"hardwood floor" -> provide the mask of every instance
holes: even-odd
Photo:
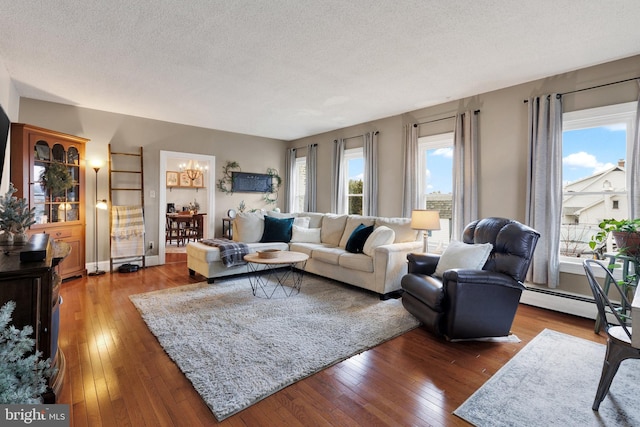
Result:
[[[190,278],[184,261],[175,260],[169,265],[147,268],[136,273],[117,273],[78,279],[63,284],[61,293],[64,301],[61,307],[60,345],[67,361],[66,377],[58,402],[69,404],[73,426],[242,426],[459,426],[468,424],[451,413],[545,327],[602,343],[606,338],[593,334],[593,321],[523,305],[519,309],[512,331],[523,341],[519,343],[446,342],[419,328],[298,382],[219,423],[186,378],[164,352],[128,298],[132,294],[168,288],[201,281],[202,277]]]

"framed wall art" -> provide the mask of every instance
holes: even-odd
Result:
[[[166,174],[166,186],[169,187],[174,187],[179,185],[179,172],[175,171],[167,171]]]
[[[182,187],[191,187],[191,180],[188,176],[187,172],[180,172],[179,175],[179,186]]]
[[[191,185],[194,187],[199,188],[203,188],[204,186],[204,177],[202,173],[199,173],[197,177],[192,181]]]

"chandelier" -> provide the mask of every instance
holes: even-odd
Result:
[[[188,178],[193,181],[200,177],[208,168],[206,166],[204,167],[198,164],[198,162],[190,160],[188,163],[183,163],[179,165],[180,171],[186,173]]]

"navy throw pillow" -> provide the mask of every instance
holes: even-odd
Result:
[[[294,218],[276,218],[265,216],[264,219],[264,230],[260,242],[283,242],[287,243],[291,240],[292,228]]]
[[[374,226],[365,226],[364,224],[360,224],[359,226],[354,229],[347,242],[345,247],[346,251],[353,253],[362,253],[364,245],[369,235],[373,232]]]

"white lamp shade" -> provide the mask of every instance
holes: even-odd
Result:
[[[439,211],[433,210],[413,210],[411,217],[411,228],[418,230],[440,230],[440,222]]]

